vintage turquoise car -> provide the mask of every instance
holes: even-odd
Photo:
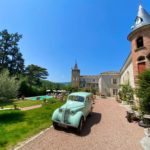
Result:
[[[84,92],[74,92],[76,93],[72,93],[69,95],[65,104],[59,108],[55,110],[52,116],[53,125],[55,129],[59,127],[57,126],[68,127],[72,127],[76,128],[78,133],[80,133],[83,127],[83,125],[87,117],[92,111],[93,97],[92,93]]]

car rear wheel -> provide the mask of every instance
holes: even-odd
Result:
[[[81,132],[83,128],[84,122],[84,118],[82,116],[79,124],[79,125],[77,129],[77,133],[80,134],[81,134]]]

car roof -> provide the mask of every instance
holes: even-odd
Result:
[[[72,95],[85,97],[92,95],[92,93],[86,92],[75,92],[70,94],[69,95],[69,96],[73,96]]]

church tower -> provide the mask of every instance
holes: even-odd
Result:
[[[136,84],[138,74],[142,73],[144,70],[150,68],[150,16],[148,12],[141,6],[143,5],[139,5],[139,8],[137,17],[136,17],[134,25],[132,26],[132,30],[130,34],[128,35],[128,39],[131,43],[131,50],[133,66],[134,80]]]
[[[76,62],[73,70],[72,68],[72,86],[76,88],[79,88],[80,84],[80,69],[79,71],[78,66]]]

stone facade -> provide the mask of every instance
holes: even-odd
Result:
[[[112,97],[117,95],[118,93],[118,91],[120,83],[120,73],[118,72],[119,73],[115,72],[103,72],[105,73],[101,73],[99,80],[99,91],[100,95],[105,96]]]
[[[95,88],[93,89],[98,89],[98,87],[99,75],[95,76],[80,76],[80,87],[82,88],[86,88],[90,89]]]

